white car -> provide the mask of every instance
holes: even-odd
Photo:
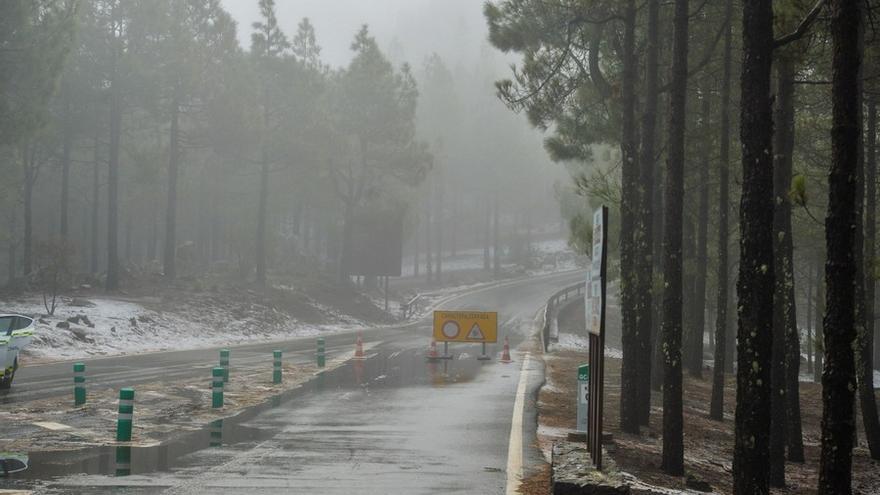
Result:
[[[0,389],[10,389],[18,364],[18,357],[21,350],[30,343],[34,335],[35,325],[34,319],[26,316],[14,314],[0,314]]]

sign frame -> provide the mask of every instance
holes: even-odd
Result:
[[[436,342],[483,343],[498,343],[498,312],[468,311],[445,311],[439,310],[433,312],[433,337]],[[482,338],[472,338],[475,327],[480,333]]]

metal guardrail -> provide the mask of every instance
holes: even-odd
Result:
[[[565,288],[557,292],[549,298],[543,316],[542,339],[544,351],[548,350],[551,341],[558,341],[558,323],[557,321],[559,309],[569,301],[573,299],[584,295],[586,286],[584,281]]]
[[[405,303],[401,305],[402,318],[406,320],[413,316],[417,311],[419,309],[422,297],[423,297],[421,293],[415,295],[412,299]]]

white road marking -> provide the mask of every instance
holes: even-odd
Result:
[[[527,351],[524,356],[514,404],[508,451],[506,495],[516,495],[522,478],[523,458],[523,442],[522,433],[525,399],[526,392],[529,374],[529,366],[530,356]]]
[[[57,431],[66,430],[71,428],[70,426],[55,422],[33,422],[34,425],[52,431]]]

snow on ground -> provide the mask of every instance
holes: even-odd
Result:
[[[108,298],[64,299],[56,309],[54,316],[48,316],[39,296],[22,300],[0,302],[0,311],[36,316],[37,322],[34,340],[24,353],[42,359],[74,359],[89,356],[126,354],[173,349],[177,350],[210,347],[308,336],[354,329],[363,323],[353,318],[335,318],[332,324],[306,325],[278,313],[271,324],[266,319],[249,314],[230,316],[229,312],[200,310],[185,314],[150,309],[139,302]]]
[[[587,352],[589,339],[585,336],[572,334],[565,332],[560,332],[557,343],[552,344],[553,350],[566,350]],[[622,352],[618,349],[606,346],[604,353],[605,358],[622,358]]]

